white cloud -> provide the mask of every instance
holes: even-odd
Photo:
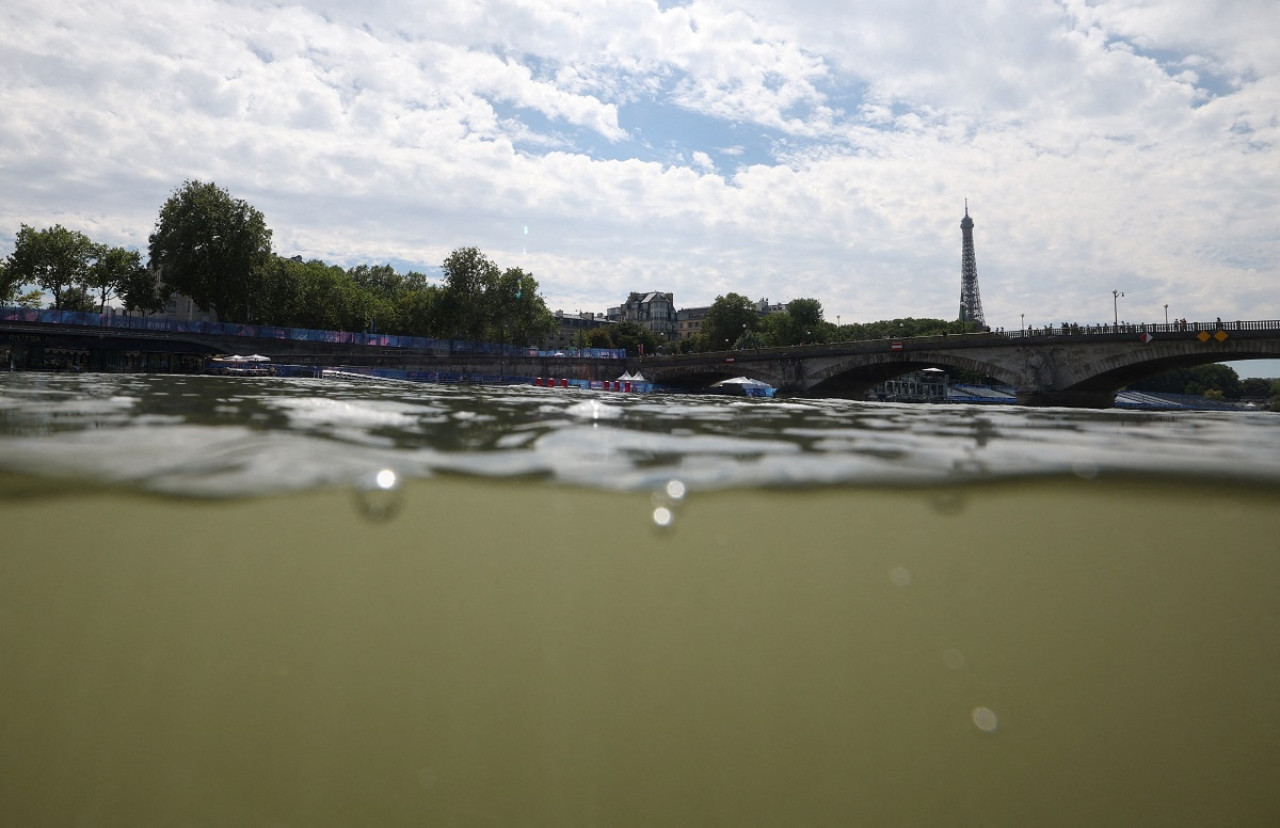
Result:
[[[0,255],[8,251],[19,223],[71,225],[102,241],[143,246],[164,197],[186,178],[212,179],[264,210],[280,250],[342,263],[393,261],[422,268],[436,265],[455,247],[476,244],[496,260],[534,270],[552,307],[601,310],[639,289],[674,290],[679,305],[706,303],[728,290],[780,301],[811,295],[845,320],[955,315],[959,297],[959,221],[965,196],[974,215],[983,304],[992,323],[1107,320],[1114,288],[1124,289],[1129,318],[1195,317],[1280,318],[1278,234],[1280,55],[1271,0],[1214,3],[1127,0],[942,3],[937,0],[868,0],[834,9],[826,0],[700,0],[662,10],[654,0],[453,0],[428,4],[182,0],[166,4],[10,0],[0,16]]]

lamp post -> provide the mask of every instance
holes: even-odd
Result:
[[[1118,328],[1118,298],[1124,296],[1124,291],[1113,290],[1113,313],[1114,317],[1113,321],[1116,328]]]
[[[1164,307],[1165,322],[1166,327],[1168,324],[1168,303],[1165,303],[1163,307]]]
[[[1025,323],[1025,313],[1020,313],[1021,332],[1024,337],[1026,332]]]

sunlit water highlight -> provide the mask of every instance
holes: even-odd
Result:
[[[1267,413],[1104,412],[610,394],[565,390],[243,378],[0,374],[0,813],[5,824],[474,825],[804,824],[809,825],[1262,825],[1280,822],[1274,758],[1280,754],[1280,624],[1275,514],[1280,488],[1280,419]]]

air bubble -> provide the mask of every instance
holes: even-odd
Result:
[[[1099,468],[1096,463],[1085,461],[1075,461],[1072,465],[1072,470],[1075,475],[1083,479],[1093,479],[1097,477],[1099,473]]]
[[[670,528],[674,521],[674,512],[669,508],[661,506],[654,509],[652,516],[654,525],[660,529]]]
[[[996,731],[998,727],[998,718],[994,712],[986,707],[981,706],[976,708],[972,711],[971,718],[974,725],[979,729],[986,733],[992,733]]]
[[[382,469],[363,477],[357,482],[356,491],[357,506],[363,515],[370,520],[377,521],[389,520],[399,511],[403,502],[403,494],[399,475],[391,469]]]
[[[666,529],[672,526],[676,518],[676,510],[683,504],[687,491],[685,484],[681,480],[673,479],[668,481],[653,492],[650,499],[653,506],[652,519],[655,526],[661,529]]]
[[[932,509],[940,514],[947,515],[955,515],[961,513],[967,505],[967,495],[963,492],[953,489],[949,489],[932,493],[929,498],[929,503]]]

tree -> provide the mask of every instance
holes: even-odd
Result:
[[[1198,365],[1190,368],[1176,368],[1146,377],[1129,385],[1128,389],[1148,392],[1202,395],[1209,391],[1220,392],[1226,399],[1237,399],[1242,395],[1243,391],[1238,375],[1230,366],[1221,364]]]
[[[95,311],[94,297],[90,295],[88,287],[81,283],[69,287],[63,292],[60,301],[62,310],[90,313]]]
[[[822,306],[820,300],[809,298],[794,299],[786,305],[786,311],[796,325],[798,329],[816,334],[824,325]]]
[[[486,301],[486,293],[488,289],[497,285],[501,272],[497,266],[475,247],[466,247],[453,251],[442,265],[445,276],[444,294],[441,309],[443,316],[442,322],[451,337],[478,340],[483,338],[492,316]]]
[[[162,306],[154,278],[142,264],[140,253],[119,247],[97,246],[95,250],[95,260],[90,267],[85,282],[86,286],[97,293],[98,303],[98,313],[104,312],[107,300],[114,294],[123,298],[128,290],[134,302],[147,304],[146,309],[157,309]],[[126,310],[130,309],[128,300],[126,300]]]
[[[510,268],[502,272],[486,301],[492,315],[493,329],[488,337],[494,341],[519,345],[527,345],[539,343],[557,327],[555,318],[538,292],[538,282],[532,275],[519,268]]]
[[[1273,392],[1273,385],[1276,381],[1271,379],[1267,379],[1254,377],[1246,378],[1241,381],[1241,396],[1244,397],[1258,399],[1265,399],[1270,397]]]
[[[716,298],[704,319],[701,330],[704,346],[708,350],[724,350],[729,348],[747,332],[756,330],[760,323],[760,318],[754,304],[746,297],[733,292]]]
[[[212,183],[189,180],[172,194],[162,207],[155,228],[149,239],[151,264],[160,270],[163,281],[172,288],[187,295],[203,310],[213,309],[222,321],[253,322],[257,280],[271,260],[271,234],[261,213],[243,200],[233,199],[228,192]]]
[[[5,260],[0,260],[0,305],[8,305],[15,301],[17,297],[19,285],[16,280],[16,276],[10,276],[7,257]]]
[[[610,330],[608,326],[595,327],[580,333],[581,339],[579,347],[587,348],[610,349],[617,347],[614,341]]]
[[[14,250],[6,260],[5,277],[13,289],[22,284],[36,284],[53,296],[52,308],[64,309],[64,292],[86,282],[95,249],[93,242],[81,232],[69,230],[59,225],[43,230],[38,230],[22,224],[17,235]]]
[[[656,354],[661,344],[660,338],[653,332],[633,321],[621,321],[612,326],[611,336],[614,348],[625,349],[629,355],[639,356],[642,345],[646,354]]]
[[[402,326],[399,332],[412,336],[433,337],[444,336],[447,332],[441,329],[442,320],[441,305],[443,298],[443,289],[437,286],[425,284],[410,290],[402,296],[399,302],[399,316]]]
[[[117,289],[117,294],[121,299],[126,313],[136,311],[157,313],[164,310],[167,303],[167,297],[163,292],[155,272],[141,264],[140,254],[134,253],[137,266],[133,267],[131,262]]]

